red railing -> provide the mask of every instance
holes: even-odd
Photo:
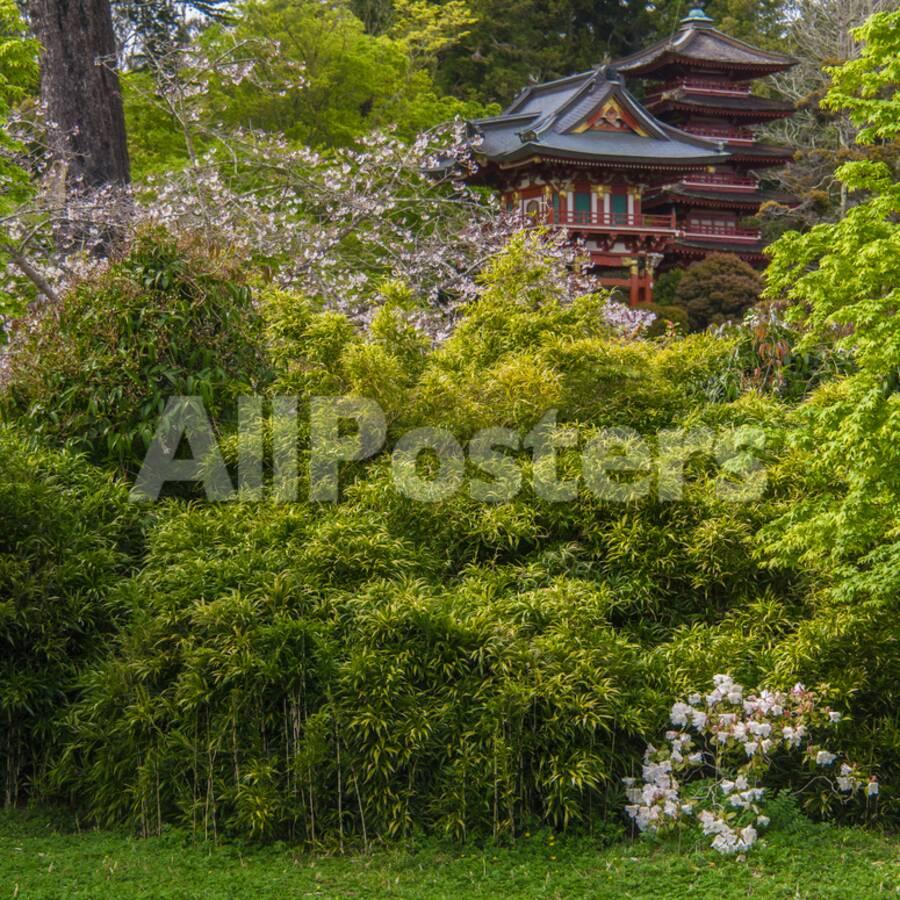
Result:
[[[740,98],[748,96],[751,90],[749,85],[742,85],[732,82],[690,78],[681,78],[669,81],[648,92],[646,98],[648,102],[654,102],[662,98],[666,92],[681,89],[688,93],[707,94]]]
[[[546,225],[579,229],[587,229],[611,231],[625,229],[643,231],[670,232],[687,236],[698,236],[747,241],[756,241],[760,239],[760,232],[741,228],[727,222],[716,224],[705,224],[685,222],[677,223],[675,213],[659,214],[637,214],[597,212],[593,213],[576,211],[568,212],[556,212],[549,210],[539,214],[526,214],[522,216],[525,225]]]
[[[758,186],[758,181],[754,178],[727,173],[692,173],[682,178],[683,184],[692,184],[725,186],[746,191],[755,190]]]
[[[675,214],[655,214],[603,212],[585,212],[577,211],[559,212],[550,210],[534,221],[542,221],[547,224],[560,226],[604,229],[627,228],[649,230],[676,230]]]
[[[683,130],[691,134],[706,138],[710,138],[732,142],[745,142],[752,143],[754,139],[753,135],[748,131],[739,129],[695,126],[688,124],[683,127]]]
[[[734,82],[711,79],[687,78],[676,79],[675,84],[689,91],[726,94],[738,96],[745,96],[750,93],[751,87],[749,83],[743,84]]]
[[[688,222],[683,225],[685,237],[698,236],[746,241],[759,241],[761,236],[759,231],[736,227],[728,223],[714,224],[703,224]]]

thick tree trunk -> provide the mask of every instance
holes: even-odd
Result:
[[[67,163],[67,185],[69,189],[101,187],[107,185],[127,185],[130,180],[124,113],[116,67],[116,48],[109,0],[29,0],[28,6],[34,30],[43,47],[41,59],[41,91],[50,124],[49,131],[50,149],[54,159]]]

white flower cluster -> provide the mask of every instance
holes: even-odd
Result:
[[[704,835],[715,835],[711,844],[712,848],[723,854],[732,854],[749,850],[756,841],[759,833],[752,825],[748,825],[738,830],[732,827],[722,818],[715,815],[707,810],[702,810],[698,816]],[[759,817],[761,825],[764,817]]]
[[[770,820],[759,810],[766,790],[758,783],[769,767],[775,750],[792,751],[804,748],[804,758],[813,769],[833,766],[838,755],[811,743],[812,729],[840,723],[841,713],[816,706],[816,695],[799,683],[788,692],[766,690],[745,696],[744,688],[727,675],[715,675],[713,690],[704,696],[692,694],[686,702],[677,702],[671,707],[670,720],[675,729],[666,732],[666,746],[660,749],[650,744],[645,751],[641,785],[632,778],[625,779],[628,802],[626,812],[641,831],[656,832],[678,824],[698,808],[696,816],[704,834],[713,837],[711,848],[727,855],[746,851],[758,840],[758,830],[767,826]],[[873,775],[866,780],[856,767],[843,763],[834,785],[823,775],[836,792],[853,795],[864,786],[867,799],[878,795],[878,781]],[[690,781],[697,787],[688,797],[683,794]]]

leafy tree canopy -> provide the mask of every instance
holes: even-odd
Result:
[[[562,77],[634,52],[655,40],[672,35],[690,4],[668,0],[644,3],[633,0],[556,0],[550,3],[531,0],[472,0],[471,8],[479,23],[441,62],[439,84],[455,95],[506,104],[528,83]],[[707,10],[724,30],[761,45],[777,47],[781,40],[783,0],[712,0]],[[372,10],[371,0],[359,0],[360,7]]]
[[[745,311],[757,301],[762,287],[762,281],[759,275],[751,266],[732,254],[715,253],[690,266],[678,281],[674,294],[675,303],[687,311],[690,327],[694,330],[702,330],[708,326],[740,321]]]
[[[823,640],[836,640],[833,653],[853,662],[842,677],[851,680],[867,666],[864,661],[884,623],[897,621],[900,592],[900,536],[896,512],[900,506],[900,459],[896,437],[900,430],[900,330],[896,321],[900,297],[900,187],[885,164],[863,161],[845,164],[837,174],[851,191],[867,191],[869,196],[835,224],[819,224],[806,234],[788,233],[772,246],[767,292],[772,297],[784,296],[795,303],[791,314],[808,329],[803,347],[828,339],[857,366],[855,374],[818,390],[798,411],[796,432],[780,477],[796,479],[791,510],[762,531],[763,550],[775,563],[801,563],[818,572],[828,586],[822,593],[823,614],[821,623],[798,636],[797,659],[814,660]],[[900,124],[895,112],[897,30],[900,12],[878,14],[857,34],[870,40],[863,57],[835,72],[835,86],[827,101],[836,107],[848,101],[867,141],[896,139]],[[872,685],[869,696],[874,704],[896,696],[897,672],[891,681]],[[896,634],[889,633],[884,648],[896,662]],[[896,732],[896,723],[886,717],[870,727]]]
[[[858,143],[869,144],[877,140],[896,141],[900,127],[900,94],[897,89],[900,84],[900,12],[876,14],[854,32],[854,36],[865,44],[860,57],[828,70],[833,79],[833,85],[823,104],[832,109],[847,109],[853,122],[862,129],[857,137]]]

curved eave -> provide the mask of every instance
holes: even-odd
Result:
[[[727,146],[733,162],[740,164],[750,163],[772,165],[782,165],[793,161],[795,151],[790,148],[760,145],[755,147],[749,147],[735,143],[728,143]]]
[[[746,74],[746,78],[762,77],[784,71],[797,64],[796,60],[783,63],[755,63],[706,60],[674,54],[667,54],[654,60],[632,68],[614,64],[615,68],[627,77],[651,77],[656,73],[661,73],[667,68],[681,67],[728,73],[736,72]]]
[[[760,121],[790,117],[796,111],[790,107],[782,109],[759,109],[747,108],[736,105],[734,107],[712,106],[681,100],[665,99],[647,106],[654,115],[672,111],[680,111],[700,115],[713,116],[726,119],[734,117],[741,118],[749,122],[753,120]]]
[[[657,157],[627,157],[603,156],[595,154],[581,154],[570,151],[555,151],[549,147],[540,148],[528,144],[519,151],[499,157],[490,157],[476,158],[480,165],[493,165],[500,169],[518,168],[547,162],[564,163],[589,167],[657,169],[663,171],[689,171],[722,163],[727,158],[725,154],[673,160],[668,160]]]
[[[663,191],[658,194],[642,199],[642,208],[646,209],[668,204],[692,207],[696,206],[710,208],[730,209],[738,207],[742,209],[755,210],[769,198],[758,195],[745,195],[735,194],[717,197],[697,195],[688,192],[670,191]]]
[[[671,253],[696,258],[701,258],[711,253],[729,253],[744,259],[764,263],[767,259],[763,251],[764,245],[760,243],[750,246],[733,245],[719,241],[714,242],[690,241],[679,239],[671,245]]]

